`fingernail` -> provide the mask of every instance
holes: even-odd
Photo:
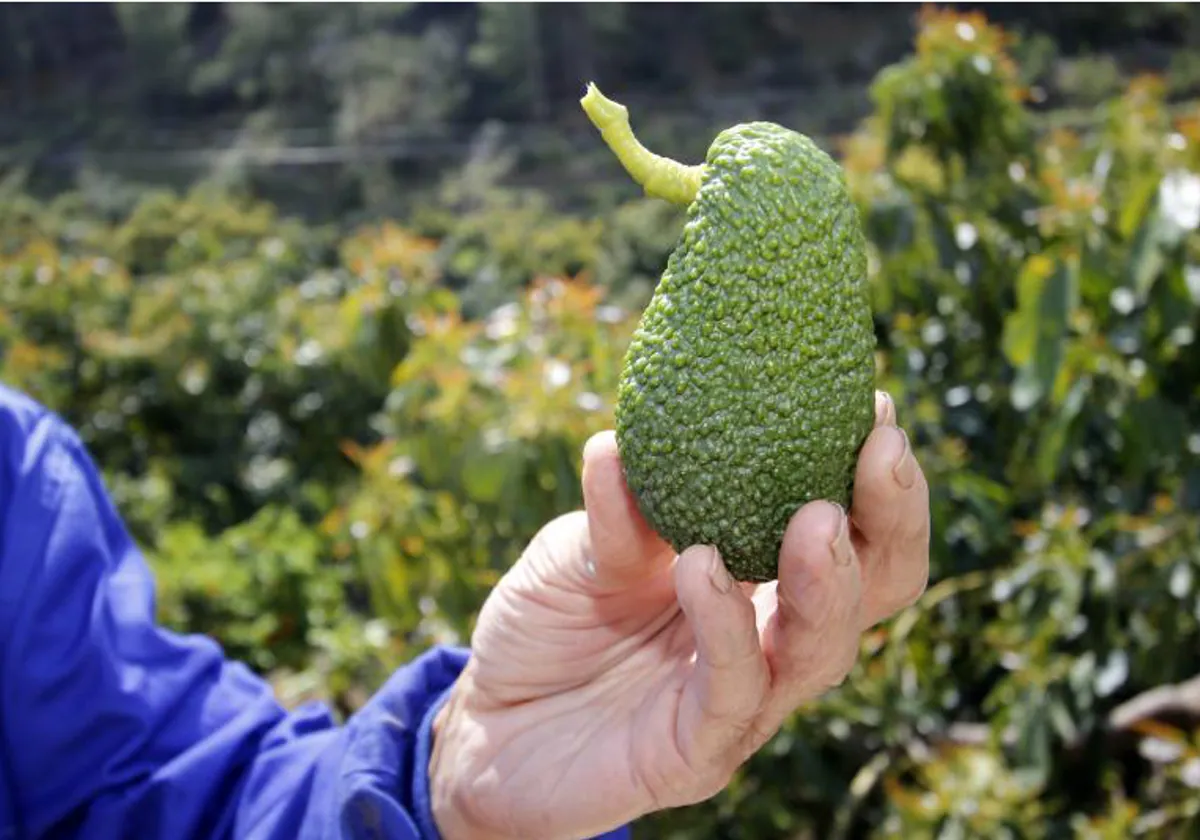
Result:
[[[903,450],[892,470],[894,479],[901,488],[908,489],[912,487],[915,481],[917,468],[916,461],[911,449],[911,445],[907,434],[902,428],[896,427],[903,440]]]
[[[851,549],[848,532],[846,512],[840,504],[834,503],[837,509],[839,520],[838,528],[830,544],[832,555],[835,563],[840,566],[848,564],[851,558]]]
[[[894,401],[890,394],[883,390],[876,390],[877,408],[877,414],[880,418],[880,425],[893,425],[896,421],[896,414]]]
[[[710,563],[710,580],[712,585],[717,592],[724,595],[732,591],[734,582],[715,547],[709,547]]]

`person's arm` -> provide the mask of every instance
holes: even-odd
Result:
[[[156,623],[152,575],[114,509],[95,466],[77,436],[54,415],[0,385],[0,839],[52,837],[79,840],[242,838],[271,839],[436,838],[428,800],[427,772],[431,718],[467,660],[467,650],[439,647],[397,672],[363,710],[339,727],[325,708],[314,704],[289,712],[280,705],[268,684],[242,665],[228,661],[213,640],[170,633]]]

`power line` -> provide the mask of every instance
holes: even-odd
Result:
[[[567,130],[542,123],[520,122],[475,125],[472,132],[460,131],[456,135],[438,130],[454,124],[414,129],[409,125],[393,124],[395,138],[372,142],[296,143],[283,131],[283,143],[271,144],[266,137],[257,142],[246,132],[236,133],[238,139],[249,139],[252,144],[210,145],[176,149],[167,148],[73,149],[38,155],[11,149],[0,149],[0,165],[16,164],[35,156],[39,164],[66,169],[88,162],[100,166],[162,168],[200,168],[227,165],[262,168],[348,165],[354,163],[408,160],[419,162],[465,158],[478,147],[482,133],[494,128],[500,141],[523,154],[535,155],[549,151],[574,150],[590,140],[593,132],[587,128]],[[1097,108],[1063,108],[1033,115],[1038,127],[1085,128],[1098,122]],[[712,119],[691,113],[659,120],[675,134],[710,125]],[[813,140],[831,151],[842,133],[812,133]],[[1200,106],[1200,97],[1167,104],[1172,114]],[[314,128],[304,129],[329,136],[333,131]]]
[[[687,96],[685,105],[664,109],[659,94],[630,92],[621,97],[632,112],[654,113],[656,120],[676,124],[692,121],[700,123],[740,112],[746,114],[785,105],[800,113],[809,113],[830,102],[837,102],[843,110],[847,101],[858,100],[862,110],[870,103],[862,84],[841,83],[810,87],[766,87]],[[213,122],[246,121],[256,116],[254,111],[210,117],[198,116],[176,120],[159,115],[137,116],[137,134],[142,141],[149,140],[176,147],[196,138],[218,145],[235,143],[247,133],[243,125],[212,128]],[[562,132],[581,122],[582,117],[559,121],[539,121],[524,119],[485,119],[477,121],[452,121],[426,122],[416,125],[410,121],[377,124],[370,129],[372,139],[378,141],[400,141],[459,137],[476,130],[482,125],[493,124],[506,128]],[[310,145],[330,138],[335,129],[326,124],[271,126],[263,131],[283,139],[288,145]],[[14,124],[22,135],[35,134],[43,130],[61,130],[65,120],[63,116],[48,109],[44,115],[22,113]],[[155,122],[169,122],[174,125],[165,127]]]
[[[77,151],[53,153],[41,159],[40,163],[58,167],[67,167],[87,164],[157,168],[200,168],[221,165],[260,167],[291,167],[345,165],[356,163],[373,163],[404,160],[427,161],[465,157],[474,144],[465,142],[439,142],[435,149],[428,145],[413,143],[255,147],[214,148],[171,151],[167,150]],[[814,142],[827,148],[833,145],[837,135],[814,135]],[[0,152],[0,164],[16,164],[20,159],[17,154]],[[522,148],[533,154],[541,144],[523,142]],[[1076,121],[1056,122],[1057,127],[1082,127]]]

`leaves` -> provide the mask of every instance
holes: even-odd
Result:
[[[1057,378],[1064,358],[1069,316],[1076,306],[1078,294],[1077,273],[1071,264],[1044,254],[1036,254],[1027,261],[1017,280],[1017,308],[1006,318],[1004,332],[1004,347],[1007,358],[1018,372],[1012,391],[1013,406],[1020,411],[1027,411],[1050,393]]]

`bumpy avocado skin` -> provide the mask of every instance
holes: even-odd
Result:
[[[688,220],[627,350],[616,406],[616,434],[628,484],[649,524],[678,551],[695,544],[716,545],[733,578],[758,582],[775,580],[782,536],[792,515],[809,500],[827,499],[849,507],[858,452],[874,424],[875,342],[868,290],[865,236],[839,166],[806,136],[770,123],[752,122],[720,132],[707,152],[704,181],[687,211]]]

